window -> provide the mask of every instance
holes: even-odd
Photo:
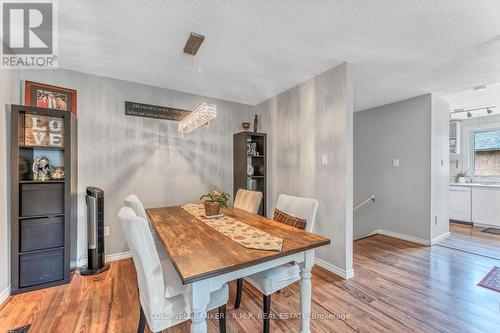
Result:
[[[500,177],[500,128],[499,130],[479,131],[474,133],[474,172],[476,177]]]

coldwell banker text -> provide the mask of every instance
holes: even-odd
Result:
[[[55,3],[49,2],[25,2],[21,1],[11,2],[4,1],[2,4],[2,60],[0,64],[1,68],[22,69],[34,69],[53,68],[57,67],[57,21]]]

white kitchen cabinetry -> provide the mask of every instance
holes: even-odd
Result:
[[[460,154],[461,136],[461,122],[457,121],[452,121],[450,122],[449,131],[449,140],[450,154]]]
[[[456,220],[466,222],[471,222],[471,187],[463,186],[449,186],[449,219]]]
[[[492,226],[500,227],[500,188],[488,187],[473,187],[472,190],[472,219],[475,224],[482,224]]]

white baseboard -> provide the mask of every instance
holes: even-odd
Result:
[[[412,242],[419,244],[426,245],[428,246],[431,245],[431,242],[427,240],[420,238],[407,235],[394,232],[386,230],[384,230],[378,229],[380,230],[376,230],[369,235],[369,236],[377,234],[379,234],[387,236],[404,240]]]
[[[353,277],[354,275],[354,269],[344,270],[321,259],[316,257],[315,260],[315,264],[324,269],[344,279],[349,279]]]
[[[9,284],[4,290],[0,292],[0,304],[1,304],[7,299],[10,294],[11,287]]]
[[[131,258],[132,256],[131,252],[129,251],[125,251],[127,252],[123,252],[112,254],[106,255],[105,257],[105,261],[106,263],[123,259]],[[87,261],[88,261],[87,257],[83,258],[82,258],[79,260],[78,267],[82,267],[87,265]]]
[[[110,262],[119,260],[124,259],[131,258],[132,256],[131,252],[130,251],[126,251],[126,252],[117,253],[108,255],[107,254],[105,258],[106,262]]]
[[[434,245],[446,239],[452,235],[450,234],[452,233],[448,232],[435,238],[431,240],[431,245]]]

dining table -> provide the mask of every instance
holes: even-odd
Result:
[[[285,264],[294,262],[300,265],[300,307],[301,329],[302,333],[310,332],[312,286],[311,281],[311,269],[314,263],[314,249],[329,244],[330,240],[319,235],[301,230],[259,215],[253,214],[237,208],[231,207],[221,209],[221,213],[228,217],[238,221],[283,240],[281,250],[261,250],[245,247],[188,212],[180,206],[152,208],[146,210],[150,220],[162,242],[180,278],[185,285],[191,285],[191,292],[189,298],[191,313],[191,332],[200,333],[207,332],[207,305],[209,304],[211,292],[220,289],[225,283]]]

